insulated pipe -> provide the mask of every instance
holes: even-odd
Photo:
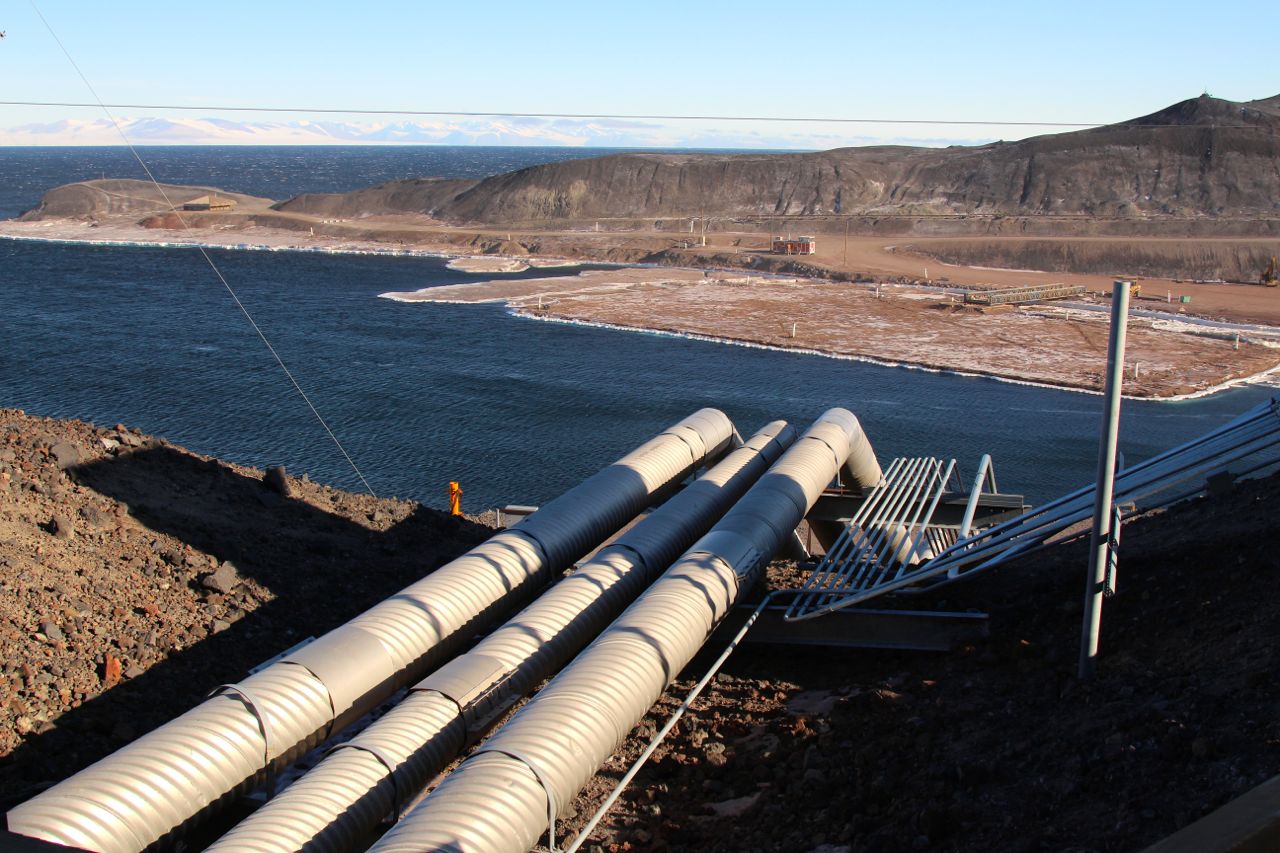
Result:
[[[709,528],[796,439],[795,429],[776,420],[554,587],[471,650],[416,685],[402,702],[351,740],[334,748],[322,762],[206,850],[287,853],[304,849],[310,852],[353,850],[384,816],[406,805],[465,745],[594,637],[667,566]]]
[[[681,480],[705,460],[718,455],[732,443],[733,426],[722,412],[705,408],[673,426],[520,522],[307,646],[238,683],[222,687],[201,705],[8,812],[8,828],[18,834],[101,853],[129,853],[167,842],[193,822],[357,719],[397,688],[446,660],[457,644],[531,594],[646,507],[655,493]]]
[[[420,853],[424,851],[474,851],[478,853],[524,853],[536,842],[552,817],[567,805],[699,649],[741,593],[757,579],[772,556],[863,439],[857,420],[849,412],[836,408],[823,416],[760,480],[710,532],[703,537],[585,651],[371,849],[380,853]]]

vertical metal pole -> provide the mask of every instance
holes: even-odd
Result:
[[[1131,281],[1115,281],[1113,295],[1103,422],[1101,431],[1094,514],[1089,556],[1089,565],[1085,598],[1079,666],[1079,677],[1084,680],[1092,675],[1099,645],[1102,602],[1106,587],[1111,556],[1113,492],[1123,373],[1123,362]]]

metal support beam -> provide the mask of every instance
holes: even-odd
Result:
[[[1118,524],[1113,512],[1113,499],[1127,320],[1131,281],[1115,281],[1113,293],[1103,422],[1101,432],[1087,585],[1086,589],[1078,676],[1083,680],[1092,676],[1099,646],[1102,600],[1110,584],[1114,584],[1114,549]]]
[[[857,609],[852,608],[828,614],[820,619],[796,622],[784,622],[785,605],[766,607],[743,641],[750,644],[880,649],[945,652],[990,636],[987,613]],[[708,643],[709,648],[718,647],[737,631],[754,610],[754,606],[739,606],[726,620],[715,636]]]

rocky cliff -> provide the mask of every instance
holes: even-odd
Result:
[[[486,179],[433,209],[436,215],[457,221],[500,222],[558,218],[773,215],[864,213],[1240,217],[1280,213],[1280,97],[1243,104],[1202,96],[1123,124],[982,146],[935,149],[896,147],[847,148],[817,153],[772,155],[628,154],[548,164]]]
[[[395,181],[343,194],[307,194],[273,206],[280,213],[351,219],[390,214],[423,214],[451,224],[511,225],[606,219],[868,215],[917,217],[976,215],[1019,217],[1106,218],[1133,226],[1176,218],[1197,220],[1211,230],[1221,222],[1263,225],[1280,217],[1280,96],[1240,104],[1204,95],[1124,123],[1018,141],[940,149],[885,146],[790,154],[629,153],[545,164],[476,181],[434,178]],[[140,181],[91,181],[55,189],[25,218],[86,217],[163,208],[154,190]],[[168,188],[175,203],[210,191],[206,188]],[[271,204],[265,200],[236,196],[240,209]]]

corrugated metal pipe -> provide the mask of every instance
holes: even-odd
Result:
[[[847,466],[851,452],[871,453],[856,418],[844,409],[833,409],[824,414],[728,513],[579,656],[370,850],[382,852],[463,851],[470,853],[522,853],[532,847],[555,814],[566,807],[702,645],[739,596],[761,575],[769,560],[843,466],[853,485],[871,486],[879,470],[864,457]]]
[[[796,431],[780,420],[768,425],[691,485],[682,490],[473,648],[416,685],[402,702],[351,740],[334,748],[322,762],[207,849],[277,853],[356,850],[383,817],[403,807],[472,740],[544,678],[552,674],[604,628],[666,567],[719,519],[796,439]]]
[[[443,663],[461,641],[532,595],[554,576],[648,507],[656,493],[684,479],[694,469],[728,448],[734,440],[733,426],[722,412],[705,408],[684,419],[520,522],[307,646],[234,685],[221,686],[206,702],[7,813],[8,829],[19,834],[102,853],[131,853],[163,844],[236,793],[249,788],[367,712],[394,691]]]

